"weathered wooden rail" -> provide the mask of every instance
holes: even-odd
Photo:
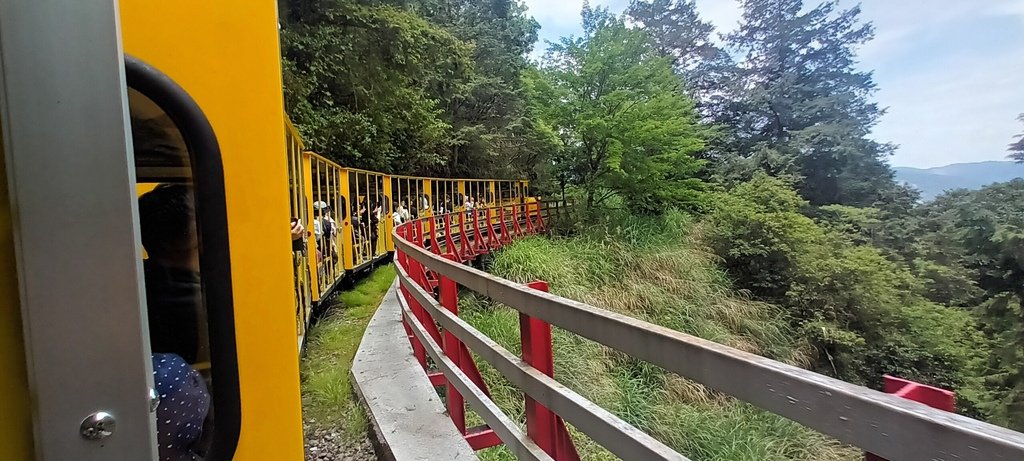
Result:
[[[408,223],[395,229],[397,271],[404,300],[403,316],[415,350],[425,367],[428,354],[440,372],[431,381],[447,386],[449,413],[475,449],[503,443],[520,459],[574,459],[568,434],[558,430],[562,418],[619,457],[629,460],[651,459],[684,460],[684,456],[554,380],[545,361],[534,356],[518,357],[458,318],[457,296],[460,286],[519,311],[525,341],[537,342],[535,331],[554,325],[794,421],[849,444],[891,460],[1024,460],[1023,434],[842,381],[496,277],[463,263],[474,254],[459,253],[461,248],[497,249],[500,245],[481,245],[481,237],[490,242],[508,242],[513,233],[520,236],[544,230],[543,220],[559,210],[558,204],[538,203],[530,205],[512,205],[509,213],[499,209],[500,218],[459,215],[458,222],[487,230],[460,234],[459,243],[450,240],[425,248],[422,229],[429,228],[433,237],[439,221],[445,236],[453,235],[452,216]],[[496,407],[478,373],[469,351],[488,362],[543,410],[538,414],[527,409],[527,434]],[[465,429],[463,399],[485,420],[489,428]]]

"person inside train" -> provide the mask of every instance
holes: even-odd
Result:
[[[401,214],[400,215],[403,222],[407,222],[412,219],[412,217],[405,201],[401,201],[399,207],[397,211]]]
[[[392,221],[394,227],[398,227],[404,223],[400,209],[401,207],[395,209],[395,211],[391,213],[391,217]]]
[[[160,399],[156,410],[158,453],[160,460],[185,461],[202,461],[201,448],[205,425],[211,409],[211,397],[206,383],[200,374],[188,365],[184,359],[174,354],[153,354],[152,361],[155,389]]]
[[[425,194],[420,194],[419,199],[419,210],[423,211],[424,210],[429,210],[430,208],[430,202],[426,196]]]
[[[359,251],[364,258],[368,257],[367,252],[369,251],[367,247],[366,243],[370,237],[371,222],[370,221],[370,210],[367,205],[365,197],[359,199],[358,209],[359,221],[359,227],[357,228],[360,246]]]
[[[291,223],[292,252],[305,253],[306,249],[306,238],[309,234],[304,227],[300,219],[296,218],[292,218]]]
[[[154,353],[172,353],[180,356],[190,364],[208,360],[208,341],[202,337],[207,330],[202,306],[198,240],[195,222],[195,211],[192,186],[183,184],[164,184],[139,197],[139,214],[142,243],[149,257],[144,262],[145,283],[151,348]]]
[[[472,196],[470,196],[466,198],[465,204],[466,214],[471,216],[474,210],[475,204],[474,200]]]
[[[192,186],[184,184],[163,184],[138,198],[141,239],[148,256],[143,263],[150,341],[158,392],[163,402],[157,409],[160,459],[197,461],[210,440],[203,431],[213,427],[213,413],[206,378],[188,365],[209,362],[210,358],[206,315],[202,302],[198,241],[195,217],[194,195]],[[184,412],[178,405],[185,405],[189,412]]]
[[[314,208],[317,214],[317,218],[314,225],[319,231],[317,241],[320,252],[323,257],[328,258],[335,262],[337,261],[337,254],[335,242],[335,238],[337,231],[337,225],[332,216],[330,205],[323,201],[314,202]]]
[[[370,254],[376,256],[378,249],[378,228],[382,214],[380,199],[379,196],[376,201],[370,204],[371,209],[368,214],[369,223],[370,249]]]

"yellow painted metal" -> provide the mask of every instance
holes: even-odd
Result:
[[[351,206],[354,201],[350,192],[349,169],[341,169],[339,186],[342,203],[339,203],[339,207],[344,206],[347,211],[341,224],[339,246],[344,267],[346,271],[354,269],[354,263],[353,259],[354,255],[353,240],[352,217],[356,210]]]
[[[394,244],[391,235],[394,224],[391,218],[391,214],[396,207],[394,203],[392,187],[392,180],[391,176],[384,175],[383,178],[383,194],[385,198],[382,208],[382,216],[381,221],[383,224],[383,235],[385,247],[385,251],[390,252],[394,252]]]
[[[13,460],[32,459],[33,447],[31,410],[22,329],[22,322],[19,304],[19,289],[13,235],[13,225],[5,169],[2,137],[0,137],[0,416],[0,458]]]
[[[305,177],[302,160],[303,146],[300,136],[296,129],[288,119],[284,116],[287,148],[289,186],[289,203],[292,217],[299,220],[308,232],[312,226],[306,209],[305,188]],[[296,319],[296,335],[304,338],[312,312],[312,293],[309,268],[309,253],[307,245],[307,252],[293,252],[293,264],[295,295]]]
[[[250,0],[184,0],[161,2],[146,0],[121,0],[120,5],[124,51],[156,67],[184,88],[198,104],[212,124],[223,156],[232,270],[238,367],[241,390],[241,427],[235,460],[303,460],[302,427],[290,249],[286,222],[289,216],[286,143],[280,120],[284,115],[276,2],[254,2]]]
[[[312,184],[315,179],[312,176],[312,165],[314,154],[308,151],[303,153],[302,158],[302,169],[304,180],[304,194],[306,198],[306,214],[310,217],[309,226],[311,232],[314,228],[314,221],[316,217],[313,207],[315,200],[312,189]],[[320,299],[320,276],[317,265],[317,255],[316,236],[311,233],[307,239],[307,247],[310,255],[307,259],[309,267],[311,292],[312,300],[317,303]]]

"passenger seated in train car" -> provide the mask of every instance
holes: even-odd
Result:
[[[369,214],[369,227],[371,247],[370,250],[372,255],[376,255],[378,251],[378,229],[382,214],[380,199],[378,198],[376,202],[371,203],[372,210]]]
[[[151,348],[154,353],[170,353],[178,355],[191,364],[209,360],[208,341],[199,336],[207,331],[205,314],[202,310],[198,241],[195,223],[195,211],[192,186],[184,184],[162,184],[139,198],[139,213],[142,243],[149,257],[144,262],[145,283]]]
[[[428,198],[424,194],[420,194],[419,199],[419,208],[420,212],[431,209],[430,208],[430,202]]]
[[[154,371],[162,402],[157,411],[160,459],[179,460],[201,460],[200,455],[210,440],[204,437],[203,428],[212,429],[213,414],[204,377],[187,365],[209,361],[206,316],[202,305],[198,242],[192,186],[185,184],[162,184],[139,198],[139,214],[142,243],[148,255],[144,262],[145,284],[151,349],[154,354]],[[172,387],[159,388],[162,372],[180,379],[187,376],[188,380],[164,383]],[[179,402],[196,412],[187,415],[175,406]],[[173,364],[170,369],[162,371],[162,367],[169,363]]]
[[[394,214],[396,214],[401,222],[402,223],[408,222],[411,218],[409,211],[406,206],[406,201],[401,201],[396,209]]]
[[[330,258],[333,262],[337,262],[338,258],[337,249],[335,243],[335,238],[337,234],[337,224],[331,215],[332,209],[330,205],[323,201],[319,201],[318,222],[322,233],[320,243],[321,247],[321,251],[325,258]]]
[[[404,223],[401,212],[397,207],[394,212],[392,212],[391,216],[392,222],[395,227],[397,227],[403,224]]]
[[[210,412],[211,397],[205,382],[198,372],[191,368],[183,358],[174,354],[154,354],[152,360],[155,388],[161,400],[156,410],[157,426],[158,457],[162,461],[201,461],[202,457],[199,453],[204,427],[204,422]]]

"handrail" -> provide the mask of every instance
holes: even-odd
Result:
[[[1024,460],[1024,434],[926,406],[789,365],[576,301],[534,290],[463,264],[451,261],[409,242],[395,229],[394,240],[405,261],[412,260],[438,275],[531,317],[539,319],[680,375],[888,459],[911,460]],[[494,344],[479,337],[479,333],[437,307],[421,290],[409,289],[410,293],[430,311],[431,316],[470,346],[528,394],[575,424],[579,424],[579,407],[569,404],[574,395],[544,385],[542,379],[530,380],[532,367],[507,356]],[[416,288],[403,267],[399,269],[399,278],[404,288]],[[608,442],[611,434],[603,432],[587,432],[597,443]],[[615,453],[617,446],[605,446]]]
[[[476,386],[464,372],[434,344],[425,328],[417,320],[409,307],[400,296],[399,301],[402,306],[402,314],[418,341],[425,346],[425,350],[434,362],[454,385],[462,395],[470,400],[470,404],[487,424],[498,433],[501,439],[510,447],[517,458],[547,461],[552,459],[520,430],[516,424],[508,418],[486,394]],[[399,270],[408,282],[408,276],[399,266]],[[417,294],[421,294],[422,290],[417,286]]]
[[[655,439],[537,370],[444,308],[425,291],[412,280],[403,268],[398,266],[399,282],[431,315],[445,330],[453,334],[479,356],[488,362],[507,379],[526,393],[567,420],[596,441],[605,443],[610,451],[623,459],[659,459],[683,461],[687,459]],[[430,350],[435,347],[425,336],[418,339]],[[413,322],[411,311],[408,316],[415,328],[423,329],[418,322]]]

